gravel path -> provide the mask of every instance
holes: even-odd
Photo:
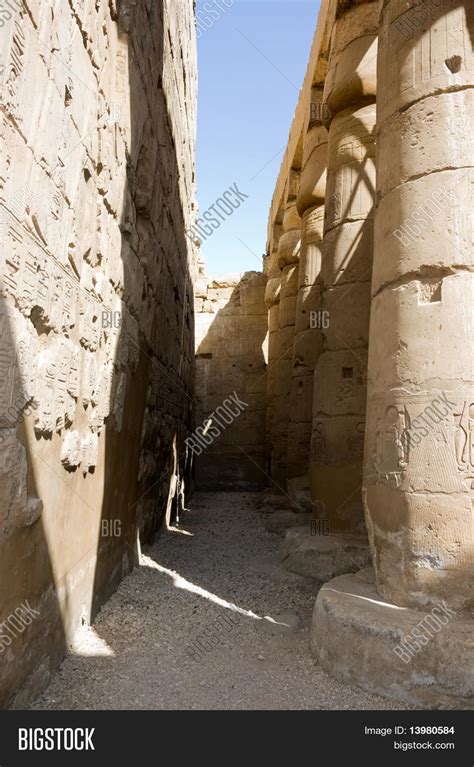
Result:
[[[93,627],[83,627],[69,653],[45,693],[32,708],[41,709],[396,709],[398,705],[342,685],[323,672],[309,653],[309,623],[317,589],[311,581],[280,569],[278,554],[281,538],[265,531],[257,504],[259,494],[247,493],[196,494],[180,530],[163,533],[143,555],[141,566],[123,580],[118,590],[101,611]],[[270,624],[255,617],[278,616],[288,611],[301,617],[301,627],[283,635],[275,635]]]

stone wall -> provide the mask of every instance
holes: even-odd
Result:
[[[196,284],[196,425],[198,430],[193,444],[196,455],[195,486],[199,489],[259,489],[267,483],[265,470],[266,363],[267,310],[265,304],[266,277],[262,273],[248,272],[242,275],[230,276],[209,281],[203,273]]]
[[[192,0],[45,3],[29,0],[12,6],[2,19],[0,60],[2,147],[0,170],[1,304],[0,379],[0,644],[1,706],[24,706],[47,682],[80,622],[90,620],[137,560],[137,534],[148,541],[164,516],[171,517],[189,465],[184,443],[191,426],[194,359],[193,300],[194,255],[184,232],[193,223],[196,62]],[[15,629],[11,616],[28,609],[33,617],[22,631]]]

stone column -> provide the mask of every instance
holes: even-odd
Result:
[[[296,202],[299,180],[299,173],[291,169],[288,183],[287,200],[283,220],[283,233],[280,237],[278,251],[278,264],[281,270],[279,316],[279,326],[276,350],[272,437],[273,443],[271,466],[271,476],[282,490],[286,489],[287,467],[287,453],[289,414],[296,306],[298,287],[298,265],[301,235],[301,220],[297,211]]]
[[[366,393],[366,372],[370,301],[370,287],[373,252],[373,214],[375,198],[375,160],[377,8],[376,3],[358,3],[349,7],[344,3],[333,29],[327,77],[324,90],[324,106],[329,126],[329,141],[326,210],[321,277],[323,291],[321,321],[324,349],[316,366],[314,384],[313,426],[310,467],[312,500],[317,513],[328,519],[332,531],[350,531],[363,526],[363,511],[361,495]]]
[[[303,150],[303,164],[297,203],[297,209],[302,221],[301,246],[293,355],[293,363],[290,398],[287,460],[288,466],[288,487],[293,495],[309,488],[309,456],[311,440],[314,368],[322,349],[322,334],[318,320],[321,308],[321,250],[323,234],[327,154],[327,130],[322,124],[322,88],[313,88],[308,129],[305,136]]]
[[[265,302],[268,312],[268,342],[267,365],[266,406],[266,427],[265,434],[267,470],[270,474],[271,466],[271,459],[273,448],[273,421],[274,399],[274,390],[278,341],[280,292],[280,269],[278,265],[278,248],[281,226],[276,223],[273,228],[273,247],[269,257],[268,276],[265,294]]]
[[[441,0],[419,15],[422,4],[413,0],[402,5],[396,0],[380,2],[379,94],[378,203],[375,236],[375,260],[372,295],[364,491],[365,509],[379,592],[399,605],[420,606],[443,600],[458,609],[474,604],[474,537],[473,528],[474,490],[474,268],[472,213],[473,156],[472,123],[474,114],[472,41],[474,36],[473,16],[466,3]]]
[[[378,96],[377,204],[369,349],[363,497],[375,571],[375,583],[370,569],[334,578],[319,591],[312,620],[311,646],[322,667],[341,681],[422,708],[472,709],[474,694],[474,656],[472,612],[473,599],[474,399],[474,282],[472,240],[472,160],[474,155],[470,127],[474,110],[472,85],[474,28],[467,30],[468,9],[456,0],[438,0],[429,4],[416,1],[381,0]]]

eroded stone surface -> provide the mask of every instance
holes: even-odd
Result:
[[[362,535],[357,536],[353,534],[325,534],[324,527],[317,528],[314,520],[313,525],[309,524],[304,527],[297,527],[286,530],[284,541],[281,548],[281,556],[282,566],[288,570],[314,579],[320,582],[325,582],[344,573],[355,572],[371,563],[371,557],[367,538]]]
[[[246,489],[260,489],[268,483],[265,467],[266,394],[267,380],[266,358],[267,312],[265,297],[268,287],[265,274],[248,272],[241,275],[231,275],[212,280],[203,277],[201,291],[195,302],[196,320],[196,428],[209,423],[208,430],[201,440],[198,432],[194,445],[196,453],[196,484],[198,488],[215,490],[227,487]],[[237,406],[229,406],[230,414],[226,415],[222,407],[232,398],[237,397]]]
[[[298,512],[290,510],[278,510],[264,517],[264,523],[265,529],[269,532],[280,535],[284,535],[288,528],[292,528],[296,526],[308,529],[312,518],[312,514],[307,512]]]
[[[474,336],[472,228],[467,211],[472,207],[472,134],[465,131],[474,109],[472,88],[465,90],[465,84],[472,79],[472,13],[445,0],[407,40],[394,23],[400,10],[398,2],[386,2],[382,6],[379,52],[378,207],[376,217],[375,260],[368,367],[368,408],[365,453],[364,500],[379,592],[400,605],[423,607],[444,598],[456,609],[474,604],[474,462],[471,448],[474,419],[474,361],[471,353]],[[446,62],[460,53],[459,71],[453,72]],[[390,73],[383,66],[390,57]]]
[[[352,530],[359,525],[363,517],[361,493],[365,418],[367,356],[373,247],[373,213],[375,202],[375,132],[376,128],[375,77],[377,10],[375,3],[360,3],[343,10],[333,29],[328,73],[324,94],[329,108],[328,125],[329,134],[328,165],[321,275],[322,291],[321,301],[323,349],[315,367],[310,475],[313,500],[322,506],[333,530]]]
[[[285,490],[288,473],[287,457],[290,417],[290,402],[292,382],[293,354],[299,279],[299,264],[301,245],[301,221],[297,207],[297,194],[299,186],[300,172],[292,168],[287,182],[286,199],[282,223],[282,232],[278,241],[278,249],[276,253],[276,264],[269,269],[281,269],[278,311],[278,330],[275,335],[273,356],[275,372],[272,384],[272,415],[270,441],[271,454],[270,459],[272,477],[281,488]]]
[[[420,631],[429,612],[400,607],[380,596],[375,586],[373,571],[369,569],[335,578],[324,585],[317,596],[311,630],[311,648],[324,669],[346,684],[356,685],[366,691],[379,694],[404,704],[414,704],[422,708],[448,708],[474,709],[474,644],[472,618],[466,614],[453,614],[440,608],[437,614],[441,621],[429,623],[431,630]],[[413,653],[403,650],[407,638],[412,640]],[[420,649],[416,650],[416,641],[423,637]]]
[[[192,424],[194,246],[184,235],[193,218],[196,63],[192,2],[143,2],[59,3],[53,10],[34,0],[27,5],[12,2],[2,19],[0,65],[2,151],[0,173],[0,449],[1,624],[25,598],[42,614],[1,656],[2,704],[6,706],[33,668],[22,702],[44,685],[82,619],[88,621],[134,563],[137,528],[145,539],[154,533],[172,492],[190,469],[183,442]]]
[[[366,518],[379,598],[403,606],[429,610],[441,601],[458,612],[473,605],[474,543],[474,466],[471,447],[474,424],[473,310],[472,183],[472,15],[465,4],[443,0],[427,9],[421,1],[344,2],[322,3],[320,22],[270,209],[267,267],[274,262],[286,211],[286,185],[293,171],[301,168],[298,203],[302,232],[294,338],[301,338],[300,354],[295,349],[286,463],[272,464],[272,473],[293,497],[295,488],[306,486],[306,458],[310,439],[309,475],[314,522],[329,522],[331,531],[358,531]],[[305,338],[304,310],[311,278],[305,262],[306,232],[311,217],[317,217],[321,184],[314,174],[320,158],[321,123],[329,130],[323,242],[313,309],[321,311],[319,331]],[[285,390],[284,369],[268,389],[267,420],[275,424],[275,400]],[[437,681],[434,659],[432,690],[451,687],[452,700],[466,693],[454,670],[449,683],[441,673]],[[356,657],[349,657],[350,640],[339,658],[350,679],[365,681]],[[282,321],[274,289],[268,322],[275,338]],[[411,691],[412,698],[434,707],[437,695]],[[314,389],[309,393],[308,360],[315,360]],[[302,569],[316,569],[318,558],[309,551]],[[377,633],[376,592],[369,633]],[[459,654],[467,635],[461,630],[452,651]],[[293,242],[284,232],[284,264]],[[338,668],[337,646],[331,646],[333,669]],[[312,427],[308,428],[307,407],[312,395]],[[373,681],[378,671],[372,674],[364,657],[364,674]],[[310,534],[302,528],[293,534],[304,541]],[[406,686],[416,684],[407,673]],[[335,633],[328,629],[328,645]],[[290,324],[286,307],[283,322]],[[443,653],[432,656],[443,663]]]
[[[323,339],[322,329],[321,270],[324,217],[324,199],[326,188],[326,174],[328,142],[327,132],[320,119],[312,119],[310,114],[308,130],[305,135],[303,149],[303,163],[297,200],[298,213],[302,216],[298,290],[295,311],[295,330],[293,346],[293,363],[290,396],[287,454],[287,482],[300,477],[309,486],[309,457],[308,446],[311,440],[313,401],[313,382],[315,365],[322,351]],[[321,106],[322,93],[315,87],[312,92],[312,100],[316,113]]]

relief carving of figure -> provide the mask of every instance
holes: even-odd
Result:
[[[398,472],[402,469],[406,468],[408,460],[409,427],[410,423],[408,414],[405,407],[389,406],[386,410],[385,415],[381,449],[379,452],[379,457],[381,461],[380,469],[385,472]]]

